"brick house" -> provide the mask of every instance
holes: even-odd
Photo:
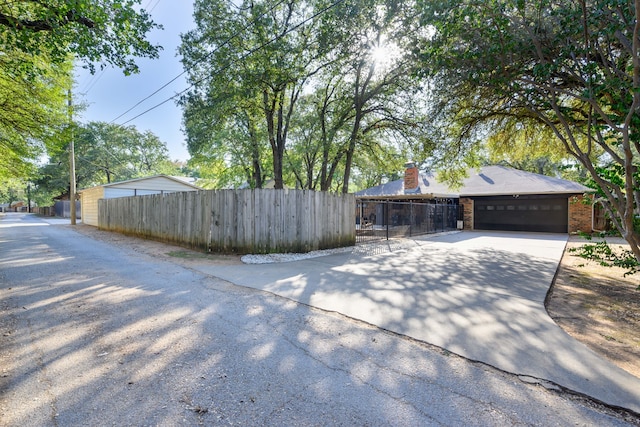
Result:
[[[461,188],[453,190],[446,185],[438,182],[432,174],[418,174],[417,185],[414,183],[417,170],[407,169],[408,179],[402,179],[356,193],[356,198],[387,198],[428,199],[447,194],[448,198],[454,197],[459,206],[460,212],[458,216],[465,230],[490,230],[574,233],[580,231],[591,232],[593,228],[593,204],[588,200],[590,189],[578,183],[566,180],[518,170],[501,166],[487,166],[470,172],[468,177],[464,180]],[[405,191],[405,182],[411,182],[412,189]]]

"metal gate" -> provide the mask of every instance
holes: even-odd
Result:
[[[402,201],[383,200],[379,201],[365,200],[356,200],[356,242],[362,242],[402,237],[409,237],[426,234],[454,230],[456,229],[458,214],[458,204],[444,204]]]

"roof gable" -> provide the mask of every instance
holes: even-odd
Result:
[[[503,166],[488,166],[475,170],[471,170],[469,176],[464,180],[461,189],[452,189],[447,184],[438,182],[433,174],[419,174],[419,187],[415,193],[405,194],[404,187],[404,179],[393,181],[361,191],[355,193],[357,197],[366,198],[382,197],[401,198],[419,198],[464,197],[499,195],[530,194],[577,194],[591,191],[587,186],[571,181],[523,171]]]
[[[438,182],[433,175],[420,173],[418,179],[418,186],[417,190],[413,191],[409,194],[404,191],[404,179],[393,181],[361,191],[355,193],[357,197],[393,197],[412,198],[416,199],[421,198],[446,198],[457,197],[457,193],[453,191],[446,185]]]
[[[590,191],[588,187],[572,181],[524,171],[502,166],[486,166],[477,171],[471,171],[469,177],[464,180],[463,186],[459,192],[460,196],[481,196],[527,194],[575,194]]]
[[[178,189],[178,188],[191,191],[196,190],[201,190],[201,188],[186,181],[186,178],[169,176],[162,174],[152,176],[139,178],[100,185],[92,188],[100,187],[109,188],[133,189],[142,190],[169,189]]]

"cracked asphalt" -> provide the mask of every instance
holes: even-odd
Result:
[[[609,426],[640,425],[640,419],[632,413],[608,408],[582,396],[566,393],[554,386],[529,377],[519,377],[455,355],[439,347],[384,330],[333,312],[328,312],[269,293],[240,286],[123,247],[97,241],[75,232],[71,226],[51,225],[31,215],[16,214],[0,219],[0,426],[159,425],[442,425],[446,426],[563,425],[588,425]]]

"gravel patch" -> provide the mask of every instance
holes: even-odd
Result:
[[[351,252],[354,250],[354,246],[347,247],[313,251],[306,253],[286,253],[264,254],[253,254],[245,255],[241,257],[242,262],[246,264],[262,264],[286,262],[296,261],[324,256],[333,254]]]
[[[394,238],[387,240],[376,240],[359,244],[360,245],[338,248],[312,251],[307,253],[286,253],[264,254],[249,254],[241,257],[241,261],[246,264],[265,264],[296,261],[325,256],[333,254],[351,252],[373,254],[384,252],[391,252],[409,249],[416,246],[417,242],[451,234],[456,234],[462,232],[458,230],[452,231],[429,234],[407,238]]]

